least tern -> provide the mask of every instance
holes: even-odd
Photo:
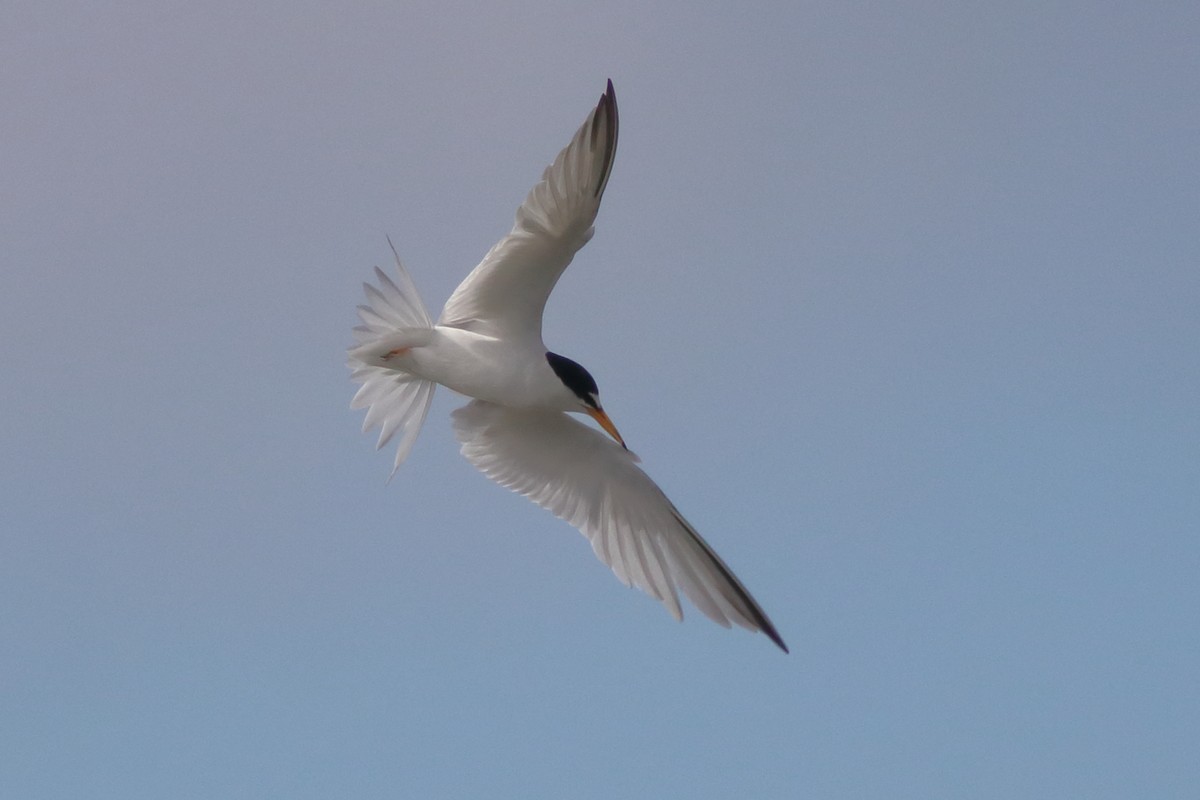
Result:
[[[348,350],[352,379],[361,384],[351,403],[353,409],[368,408],[362,430],[381,426],[377,449],[400,435],[392,475],[409,454],[427,414],[437,383],[474,400],[451,414],[463,455],[490,479],[527,497],[579,529],[590,541],[596,554],[624,584],[636,586],[664,604],[677,621],[682,619],[678,588],[708,617],[726,628],[733,622],[752,631],[762,631],[787,653],[787,648],[771,621],[734,574],[639,466],[601,404],[596,382],[583,366],[546,348],[542,338],[542,311],[555,284],[576,253],[592,238],[599,205],[613,166],[618,137],[618,112],[611,79],[598,104],[519,207],[512,231],[497,243],[452,294],[435,325],[397,254],[395,279],[376,268],[377,285],[364,284],[368,303],[357,308],[362,324],[353,329],[357,344]],[[568,416],[572,412],[587,414],[611,437]]]

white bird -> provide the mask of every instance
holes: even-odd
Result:
[[[618,114],[611,80],[601,100],[519,207],[512,231],[497,243],[452,294],[435,326],[397,254],[395,281],[376,267],[377,286],[364,284],[368,303],[357,308],[362,324],[353,329],[357,344],[348,351],[352,378],[361,384],[350,407],[368,409],[362,430],[381,426],[378,449],[400,434],[392,475],[409,454],[425,418],[437,383],[475,399],[453,413],[453,425],[464,456],[490,479],[525,496],[579,529],[590,541],[596,554],[627,585],[633,584],[663,603],[677,620],[682,619],[678,588],[708,617],[726,628],[732,623],[764,633],[787,653],[788,649],[767,616],[733,573],[638,465],[600,403],[596,381],[580,364],[547,350],[542,338],[542,315],[549,293],[578,250],[590,240],[602,195],[611,173],[618,139]],[[612,439],[568,416],[568,411],[590,415]]]

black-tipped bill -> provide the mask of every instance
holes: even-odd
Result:
[[[603,409],[597,406],[595,407],[588,405],[586,411],[614,440],[627,450],[628,448],[614,424]]]
[[[548,363],[561,381],[580,401],[587,413],[616,441],[628,451],[628,448],[611,420],[601,407],[598,400],[598,388],[594,379],[586,369],[576,362],[553,352],[547,352],[546,356]]]

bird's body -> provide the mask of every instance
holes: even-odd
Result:
[[[363,324],[354,329],[358,344],[349,351],[352,377],[362,384],[351,406],[368,408],[363,430],[381,425],[379,447],[401,434],[393,472],[409,454],[438,383],[474,400],[454,413],[454,429],[467,459],[493,480],[530,498],[580,529],[623,582],[636,585],[664,603],[676,618],[682,617],[676,589],[680,588],[708,616],[726,627],[732,622],[765,633],[787,651],[773,625],[739,581],[640,468],[600,404],[595,380],[582,366],[545,348],[541,331],[542,312],[551,290],[578,250],[592,237],[592,227],[615,157],[618,125],[615,95],[610,81],[601,101],[519,208],[513,231],[493,247],[450,297],[437,324],[433,324],[408,274],[398,262],[395,281],[376,268],[377,286],[365,285],[369,304],[358,307]],[[589,414],[612,439],[566,415],[570,412]]]
[[[545,357],[546,348],[540,344],[533,346],[526,342],[514,342],[457,328],[439,325],[432,329],[428,342],[419,346],[399,346],[404,351],[378,360],[379,365],[439,384],[466,396],[514,408],[539,408],[558,411],[575,411],[579,401],[557,378]]]

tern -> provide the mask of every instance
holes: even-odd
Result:
[[[350,407],[367,409],[362,431],[381,426],[377,450],[399,435],[392,476],[409,455],[439,384],[473,400],[452,413],[453,426],[464,456],[491,480],[525,496],[577,528],[589,539],[596,554],[627,586],[632,584],[664,604],[676,620],[682,620],[679,590],[704,614],[727,629],[733,623],[765,634],[786,653],[786,645],[763,610],[729,568],[641,468],[602,406],[596,381],[582,365],[548,350],[542,339],[542,313],[552,289],[577,252],[591,239],[599,206],[613,166],[618,137],[617,103],[611,79],[598,103],[519,207],[512,232],[498,242],[452,294],[434,325],[393,245],[397,274],[394,280],[376,266],[376,285],[364,283],[367,303],[357,308],[362,323],[353,329],[357,344],[348,350],[351,378],[361,384]],[[605,433],[567,415],[574,412],[591,416]]]

